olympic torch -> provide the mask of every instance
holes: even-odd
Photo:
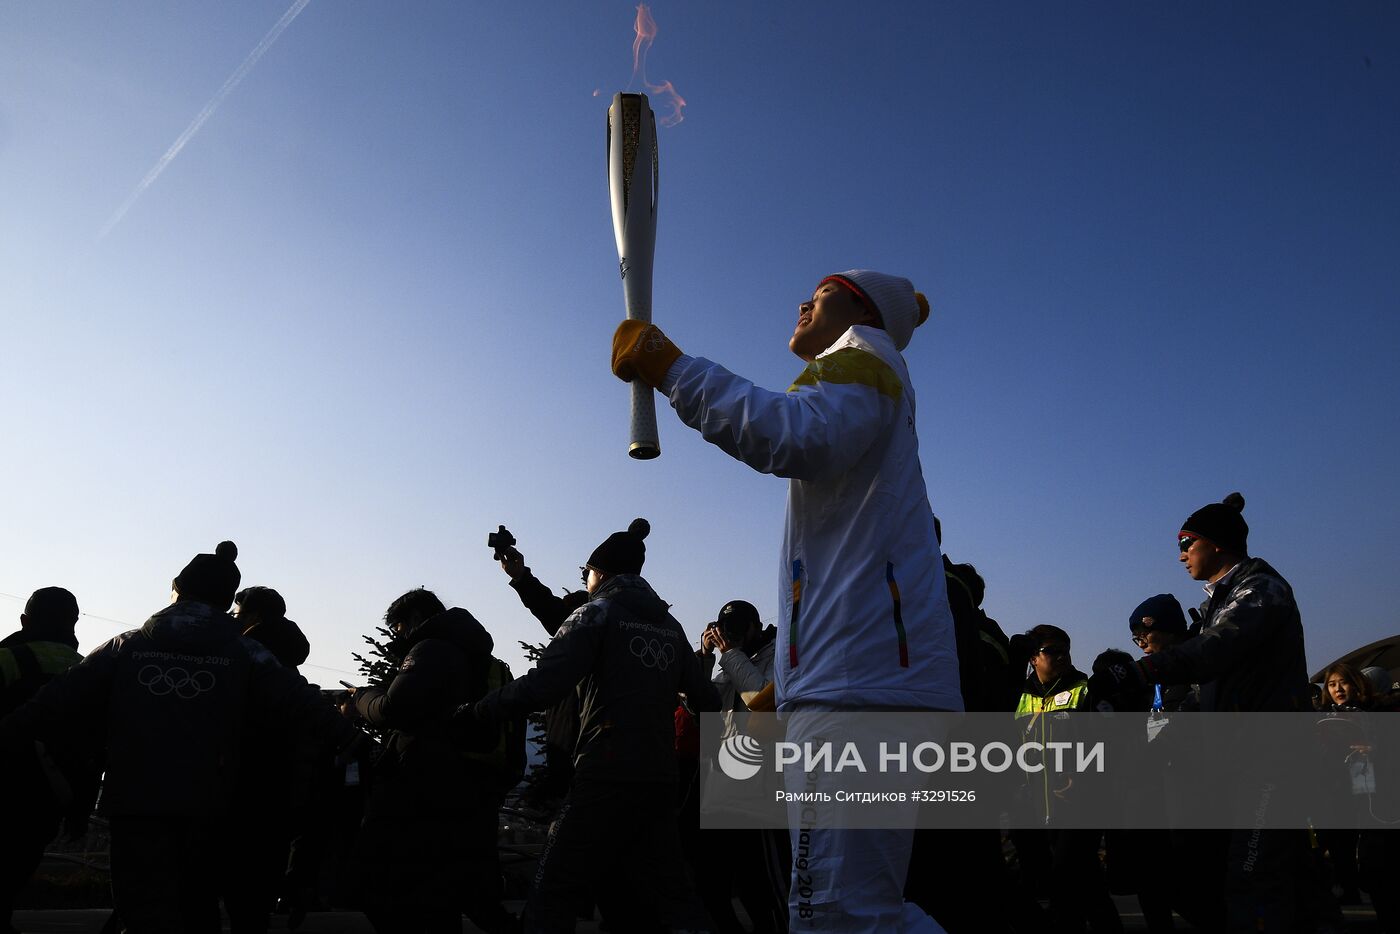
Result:
[[[627,318],[651,323],[652,279],[655,239],[658,180],[655,118],[645,94],[617,93],[608,111],[608,170],[612,212]],[[660,455],[653,390],[639,379],[631,383],[631,420],[629,454],[634,459],[651,459]]]

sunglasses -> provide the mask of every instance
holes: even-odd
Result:
[[[1202,537],[1185,532],[1179,534],[1178,541],[1179,550],[1183,553],[1188,551],[1195,542],[1202,539]]]
[[[1038,648],[1037,653],[1052,657],[1064,656],[1068,654],[1068,647],[1061,645],[1046,645]]]
[[[1149,641],[1147,633],[1140,633],[1132,636],[1132,640],[1135,645],[1140,648],[1144,648],[1148,647]]]

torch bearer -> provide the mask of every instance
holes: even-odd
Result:
[[[617,93],[608,111],[608,169],[612,212],[627,318],[650,323],[658,180],[655,119],[645,94]],[[653,390],[639,379],[631,383],[631,421],[629,455],[636,459],[651,459],[660,455]]]

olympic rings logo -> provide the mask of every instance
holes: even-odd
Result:
[[[206,671],[199,671],[192,674],[182,668],[177,667],[164,669],[156,665],[145,665],[137,674],[137,682],[156,696],[172,694],[182,699],[189,700],[215,687],[216,679],[213,673]]]
[[[663,349],[670,343],[658,327],[649,326],[640,333],[633,347],[633,352],[657,352]]]
[[[663,646],[658,639],[646,639],[640,635],[634,637],[629,644],[630,651],[648,668],[655,668],[663,671],[667,670],[676,657],[676,651],[674,646],[669,644]]]

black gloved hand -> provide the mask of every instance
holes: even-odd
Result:
[[[1111,649],[1103,652],[1094,660],[1088,686],[1091,704],[1102,711],[1105,707],[1117,711],[1147,711],[1151,705],[1152,690],[1136,660],[1126,652]]]
[[[493,748],[500,739],[500,732],[496,724],[472,703],[465,703],[456,708],[451,718],[452,730],[461,746],[469,752],[486,752]]]

